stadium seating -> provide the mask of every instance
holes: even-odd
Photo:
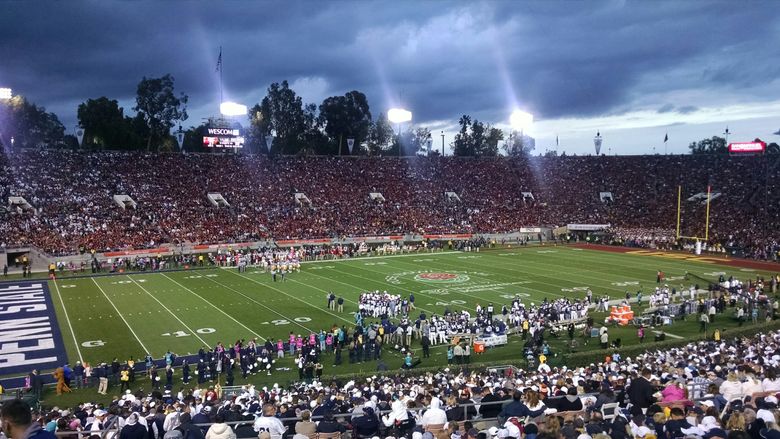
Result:
[[[313,422],[334,415],[352,437],[360,437],[355,431],[376,415],[380,431],[370,437],[398,437],[407,416],[414,419],[404,437],[419,438],[426,432],[449,439],[473,435],[472,426],[482,429],[489,437],[533,437],[536,430],[545,437],[567,437],[626,437],[623,432],[636,429],[643,423],[661,437],[675,437],[675,429],[685,428],[685,437],[696,438],[725,437],[727,433],[774,429],[774,416],[779,415],[776,396],[780,390],[779,366],[780,332],[773,331],[719,342],[700,341],[664,350],[651,350],[631,358],[613,357],[607,361],[582,367],[529,370],[515,369],[510,375],[497,370],[439,370],[417,375],[391,373],[328,383],[313,381],[256,389],[252,385],[225,392],[223,399],[215,399],[212,388],[160,393],[128,392],[105,407],[87,402],[71,408],[56,409],[38,414],[42,424],[49,423],[60,435],[99,429],[93,417],[108,414],[103,423],[119,430],[134,415],[145,419],[144,426],[158,435],[178,427],[180,413],[188,413],[205,428],[216,419],[226,420],[239,433],[242,427],[254,423],[256,432],[263,430],[263,404],[272,404],[287,411],[280,419],[290,433],[302,410],[313,408]],[[708,387],[708,393],[690,400],[661,403],[661,389],[678,386],[683,392],[695,386]],[[425,411],[442,406],[440,397],[448,401],[443,411],[428,419],[448,419],[448,424],[424,422]],[[519,434],[513,418],[525,420],[524,431]],[[575,403],[583,410],[555,410]],[[726,385],[734,399],[730,402],[723,397]],[[486,403],[488,397],[501,408],[491,409]],[[338,437],[338,434],[314,433],[316,437]],[[474,411],[463,409],[476,403]]]
[[[0,244],[7,247],[32,245],[54,255],[133,248],[149,248],[164,243],[200,243],[239,242],[270,237],[277,239],[334,237],[426,232],[433,233],[509,232],[525,226],[608,223],[614,226],[614,239],[629,245],[671,245],[676,217],[677,185],[683,185],[686,196],[705,191],[708,184],[722,194],[711,205],[711,246],[740,246],[748,256],[766,260],[776,253],[780,194],[774,189],[780,173],[778,156],[736,157],[715,155],[492,158],[466,158],[280,157],[204,154],[138,153],[26,150],[0,155],[0,198],[5,204],[9,196],[21,196],[35,208],[19,214],[5,210],[0,215]],[[704,208],[700,203],[686,207],[683,228],[691,235],[704,228]],[[111,197],[124,193],[137,203],[136,208],[119,209]],[[230,205],[214,208],[207,194],[219,192]],[[294,193],[305,193],[311,206],[296,204]],[[455,192],[461,202],[451,204],[443,193]],[[600,193],[611,192],[614,201],[604,203]],[[369,194],[381,193],[385,201],[377,204]]]

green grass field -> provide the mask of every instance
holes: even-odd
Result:
[[[286,282],[273,282],[270,275],[250,267],[244,274],[233,268],[62,279],[49,283],[70,362],[81,359],[93,364],[114,359],[142,358],[148,352],[158,359],[169,349],[179,355],[195,354],[201,346],[212,346],[221,341],[227,346],[239,339],[287,339],[290,331],[301,334],[330,328],[333,324],[353,326],[359,292],[366,290],[385,290],[407,296],[414,291],[418,310],[441,314],[445,308],[474,310],[476,303],[494,302],[498,310],[516,294],[526,295],[524,301],[534,302],[561,297],[582,298],[586,287],[592,288],[595,296],[605,294],[621,299],[627,290],[635,292],[641,285],[647,296],[656,285],[656,270],[664,270],[671,286],[679,287],[697,282],[705,287],[705,279],[715,280],[720,272],[745,280],[770,273],[716,264],[678,255],[625,254],[563,246],[498,249],[469,253],[441,252],[303,263],[301,272],[288,275]],[[475,360],[479,362],[509,362],[522,365],[520,337],[511,335],[509,345],[491,349]],[[283,383],[298,377],[292,358],[277,361],[273,376],[251,376],[250,381],[258,384]],[[370,373],[376,369],[375,362],[348,364],[344,355],[345,365],[333,366],[326,355],[325,376]],[[696,318],[663,328],[672,340],[693,339],[701,336]],[[327,310],[326,293],[331,290],[345,298],[345,311],[341,313]],[[612,329],[611,337],[621,337],[625,346],[637,344],[636,329],[629,327]],[[446,349],[437,345],[422,366],[446,366]],[[457,274],[458,282],[430,281],[414,277],[427,272]],[[382,359],[392,368],[401,367],[401,354],[385,348]],[[555,353],[569,353],[564,338],[550,340]],[[731,317],[723,316],[716,325],[727,330],[737,325]],[[586,345],[581,338],[579,350],[599,349],[595,340]],[[682,277],[686,271],[701,278],[685,282]],[[604,314],[595,314],[596,322],[603,321]],[[412,348],[420,350],[419,341],[414,341]],[[235,383],[244,383],[238,372]]]

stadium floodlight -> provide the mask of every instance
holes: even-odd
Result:
[[[247,114],[247,106],[232,102],[224,102],[220,104],[220,111],[222,115],[227,116],[239,116]]]
[[[524,131],[529,129],[533,123],[533,115],[529,113],[525,112],[521,110],[514,110],[510,116],[510,123],[513,130],[518,131]]]
[[[10,88],[0,88],[0,99],[11,99],[12,97],[12,89]]]
[[[412,112],[404,109],[397,108],[393,108],[389,109],[387,115],[388,119],[391,123],[398,124],[412,121]]]

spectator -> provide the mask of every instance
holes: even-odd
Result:
[[[8,439],[57,439],[54,434],[41,428],[40,424],[33,422],[31,410],[30,406],[22,400],[15,399],[3,403],[0,413],[3,425],[3,431]]]
[[[146,439],[147,435],[147,428],[139,422],[139,415],[136,413],[132,413],[125,419],[125,425],[121,428],[119,439]]]
[[[306,436],[314,435],[317,431],[315,423],[311,421],[311,413],[309,410],[305,410],[300,413],[301,420],[295,424],[295,433],[300,434]]]
[[[221,413],[217,413],[214,419],[214,423],[209,428],[205,436],[205,439],[236,439],[236,435],[232,428],[227,424],[225,422],[225,416]]]

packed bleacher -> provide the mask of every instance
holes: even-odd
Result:
[[[685,198],[705,191],[708,185],[721,194],[710,203],[711,246],[742,247],[746,256],[762,259],[774,258],[778,249],[777,233],[780,204],[774,187],[780,173],[778,157],[734,157],[720,155],[498,158],[276,157],[239,155],[49,151],[26,150],[0,154],[0,199],[22,195],[37,211],[18,214],[7,210],[0,215],[0,246],[35,245],[51,255],[73,254],[81,251],[155,247],[163,243],[197,243],[242,242],[269,237],[277,239],[358,236],[400,233],[511,232],[525,226],[562,225],[569,223],[610,224],[618,230],[616,241],[642,246],[667,245],[674,236],[678,184],[683,186]],[[682,230],[691,236],[703,229],[705,210],[701,203],[686,203]],[[113,202],[112,195],[127,194],[137,203],[137,208],[122,209]],[[231,206],[220,208],[210,206],[206,194],[211,192],[221,193]],[[295,204],[294,193],[303,192],[312,203]],[[443,194],[451,191],[457,194],[461,202],[449,202]],[[370,200],[369,192],[381,192],[385,202]],[[599,192],[611,192],[613,199],[603,202]],[[523,197],[522,192],[532,192],[533,198]]]
[[[385,372],[373,376],[324,382],[316,377],[281,386],[276,384],[260,388],[248,385],[228,393],[213,384],[170,390],[126,390],[107,405],[86,402],[75,407],[59,407],[35,415],[32,422],[63,437],[77,437],[106,429],[120,429],[120,437],[156,438],[187,437],[331,438],[346,435],[358,438],[410,437],[415,439],[570,438],[772,438],[780,434],[778,399],[780,392],[780,332],[774,331],[736,339],[692,342],[677,348],[650,350],[630,359],[615,353],[602,362],[583,367],[550,367],[542,363],[535,369],[498,368],[483,370],[447,368],[414,375]],[[3,406],[3,417],[16,408]]]

